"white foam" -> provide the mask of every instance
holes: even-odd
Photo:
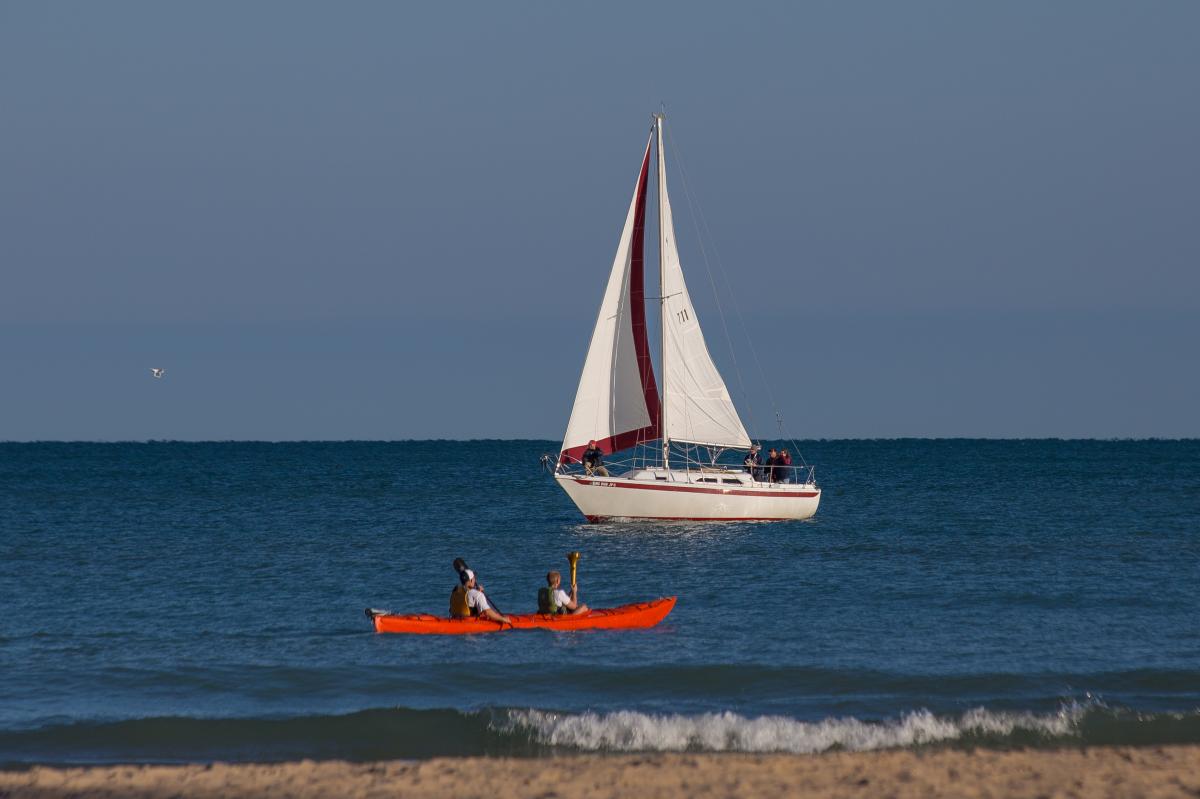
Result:
[[[994,712],[981,708],[970,710],[957,719],[938,717],[924,709],[887,722],[866,722],[853,718],[832,718],[812,723],[779,716],[746,717],[730,712],[691,715],[659,715],[628,711],[605,713],[559,714],[530,709],[508,711],[508,731],[527,730],[538,743],[594,751],[718,751],[815,753],[838,747],[853,751],[906,747],[954,740],[967,735],[1009,735],[1017,731],[1028,731],[1049,737],[1071,736],[1084,709],[1075,706],[1050,715]]]

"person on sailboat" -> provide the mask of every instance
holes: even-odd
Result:
[[[758,444],[754,444],[744,459],[744,465],[745,471],[749,473],[753,479],[757,480],[761,479],[760,473],[761,459],[759,455],[760,447]]]
[[[598,445],[595,439],[589,441],[589,447],[583,454],[582,461],[587,475],[592,476],[596,475],[608,477],[609,473],[602,461],[604,453]]]
[[[769,456],[766,462],[767,466],[766,470],[767,480],[772,483],[777,482],[782,470],[776,468],[781,465],[777,450],[771,447],[769,451]]]
[[[578,586],[574,583],[569,594],[561,588],[561,574],[556,571],[550,571],[547,575],[547,587],[539,589],[538,598],[538,613],[551,614],[576,615],[588,612],[588,606],[578,602]]]
[[[783,468],[779,477],[779,482],[786,483],[792,482],[793,471],[792,468],[792,459],[787,449],[782,449],[779,456],[779,463]]]
[[[483,592],[476,583],[474,572],[469,569],[465,568],[459,572],[460,584],[452,590],[450,598],[450,617],[460,619],[479,617],[505,624],[511,624],[511,620],[492,608]]]

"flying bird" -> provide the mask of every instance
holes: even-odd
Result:
[[[162,368],[149,368],[154,378],[162,378],[166,370]]]

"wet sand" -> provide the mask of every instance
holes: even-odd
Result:
[[[890,797],[919,799],[947,797],[1200,797],[1200,746],[1012,751],[901,751],[799,755],[686,754],[560,757],[541,759],[462,758],[409,762],[394,761],[365,764],[308,761],[282,764],[36,768],[0,772],[0,797],[39,799],[71,797],[297,797],[389,797],[481,799],[576,799],[684,797]]]

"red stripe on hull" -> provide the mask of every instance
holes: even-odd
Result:
[[[589,523],[602,523],[611,519],[629,519],[651,521],[677,521],[700,522],[765,522],[798,521],[794,519],[775,517],[652,517],[630,516],[596,516],[588,515],[586,517]]]
[[[711,488],[692,486],[647,484],[641,485],[630,483],[620,483],[601,480],[592,480],[578,477],[574,480],[581,485],[599,485],[603,487],[622,488],[640,490],[650,490],[713,494],[733,496],[758,496],[782,498],[809,498],[818,496],[820,492],[793,492],[763,491]]]

